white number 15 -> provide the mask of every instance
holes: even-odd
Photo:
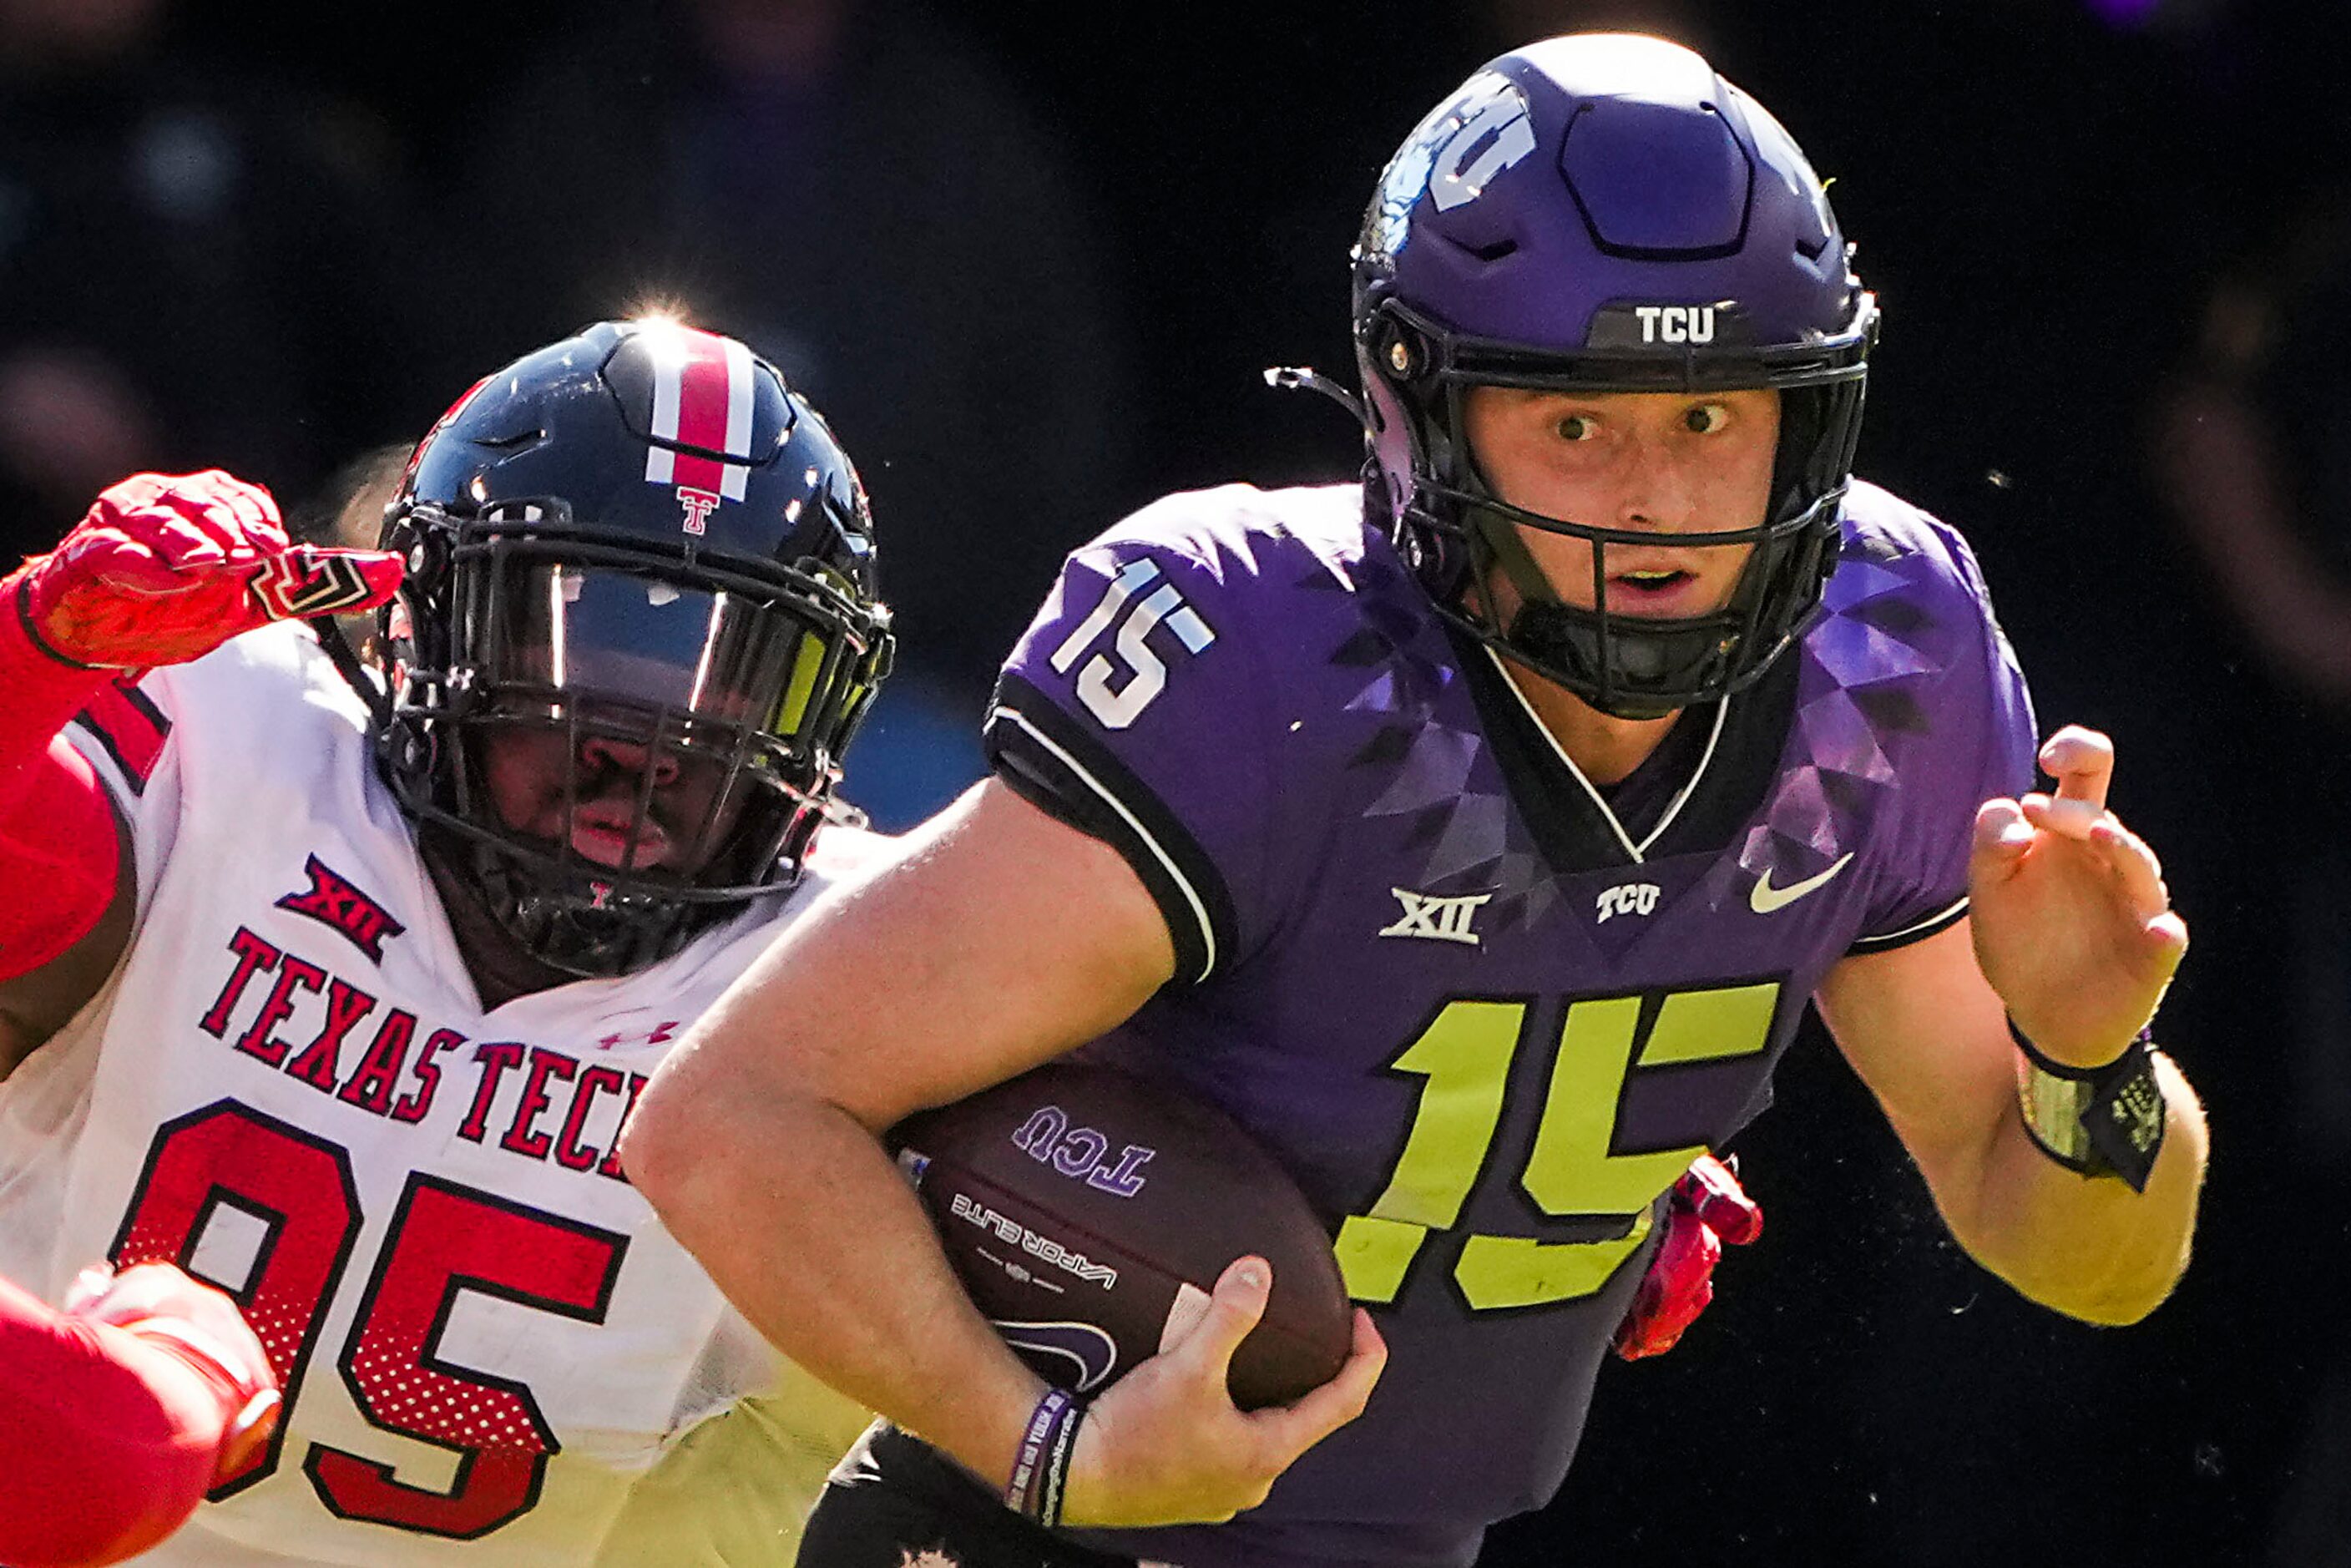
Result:
[[[1163,622],[1190,653],[1198,654],[1214,642],[1215,634],[1172,582],[1161,581],[1158,563],[1142,558],[1129,563],[1113,578],[1102,601],[1068,635],[1051,655],[1050,665],[1057,674],[1066,674],[1114,622],[1118,624],[1113,647],[1127,667],[1123,685],[1113,686],[1119,674],[1106,653],[1095,653],[1079,670],[1075,688],[1079,699],[1105,728],[1127,728],[1166,685],[1166,665],[1144,639]]]

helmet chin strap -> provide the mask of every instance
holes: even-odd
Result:
[[[1583,626],[1558,594],[1516,525],[1499,514],[1479,507],[1469,519],[1472,571],[1479,592],[1488,601],[1486,620],[1496,633],[1496,647],[1506,654],[1515,653],[1539,674],[1550,676],[1545,665],[1591,665],[1593,673],[1605,679],[1595,635]],[[1593,700],[1593,706],[1614,716],[1630,718],[1660,717],[1673,709],[1625,702],[1618,693],[1606,705]],[[1520,603],[1506,625],[1498,612],[1487,582],[1496,570],[1512,586]]]
[[[430,821],[419,830],[419,849],[452,927],[459,937],[459,949],[484,1006],[494,1008],[516,997],[570,982],[580,977],[544,963],[512,933],[491,908],[463,841]]]
[[[541,880],[493,841],[475,841],[471,845],[475,889],[494,917],[536,963],[574,977],[608,977],[633,973],[670,956],[707,926],[739,911],[739,905],[677,904],[657,904],[632,894],[615,892],[600,895]]]

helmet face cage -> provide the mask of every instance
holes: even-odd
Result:
[[[578,977],[623,975],[662,959],[757,897],[788,889],[820,822],[849,810],[833,800],[841,759],[893,655],[888,612],[874,597],[872,539],[861,486],[821,421],[736,343],[692,333],[714,363],[718,348],[768,377],[747,441],[739,418],[684,513],[649,471],[648,443],[625,402],[632,378],[644,383],[651,335],[607,323],[518,362],[468,394],[421,445],[383,538],[409,564],[401,595],[380,614],[392,691],[379,705],[377,756],[399,802],[456,862],[482,906],[536,959]],[[718,464],[772,440],[774,450],[737,479]],[[605,847],[591,859],[574,840],[583,816]],[[499,805],[499,779],[514,806],[531,821],[518,826]]]
[[[1729,695],[1757,680],[1809,621],[1837,557],[1838,509],[1849,480],[1878,313],[1859,286],[1816,178],[1777,123],[1688,52],[1656,40],[1596,35],[1550,40],[1490,62],[1399,150],[1367,214],[1355,267],[1355,335],[1367,421],[1366,502],[1449,622],[1610,714],[1647,718]],[[1766,516],[1727,528],[1666,535],[1550,517],[1500,500],[1465,441],[1465,389],[1480,385],[1588,393],[1776,390],[1781,397],[1781,433]],[[1707,615],[1663,620],[1610,611],[1608,549],[1663,542],[1678,549],[1751,548],[1729,601]],[[1576,538],[1592,547],[1592,609],[1564,604],[1517,536],[1520,528]],[[1634,132],[1669,168],[1692,174],[1687,193],[1656,181],[1605,185]],[[1511,580],[1522,603],[1506,626],[1485,608],[1497,570]],[[1466,163],[1482,187],[1437,189],[1449,168]],[[1569,145],[1580,123],[1591,153]],[[1682,243],[1626,245],[1624,235]]]
[[[556,967],[588,974],[619,973],[653,960],[748,899],[787,886],[831,800],[840,758],[886,666],[890,640],[870,609],[820,575],[702,555],[690,573],[653,552],[613,545],[569,524],[567,503],[549,497],[503,505],[484,517],[461,519],[433,507],[411,509],[393,530],[423,570],[411,573],[406,614],[388,617],[384,633],[402,671],[384,748],[396,791],[412,814],[462,840],[530,950]],[[507,826],[488,795],[487,753],[510,735],[546,735],[559,742],[561,827],[552,842]],[[634,804],[616,867],[586,859],[572,846],[572,824],[586,790],[582,750],[599,739],[634,761],[626,788]],[[651,836],[656,784],[684,769],[701,770],[711,783],[695,821],[661,824],[684,869],[635,863]],[[592,618],[632,598],[692,623],[699,637],[664,657],[630,624],[597,626]],[[632,679],[617,667],[629,655],[639,666]]]

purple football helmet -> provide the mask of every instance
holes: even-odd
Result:
[[[1757,679],[1813,615],[1836,556],[1839,504],[1848,484],[1878,309],[1857,278],[1821,183],[1792,140],[1764,110],[1688,49],[1655,37],[1593,33],[1545,39],[1492,59],[1421,123],[1387,164],[1354,253],[1353,324],[1367,426],[1367,505],[1450,622],[1609,714],[1645,718],[1731,694]],[[1608,612],[1608,546],[1656,543],[1656,535],[1544,516],[1499,500],[1462,438],[1463,388],[1477,384],[1598,392],[1777,389],[1781,430],[1767,517],[1672,538],[1676,547],[1755,547],[1727,606],[1705,616],[1657,620]],[[1520,526],[1583,538],[1593,547],[1594,609],[1564,605],[1516,532]],[[1523,603],[1500,625],[1467,591],[1499,570]]]

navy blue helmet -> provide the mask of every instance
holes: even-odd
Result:
[[[408,576],[381,625],[392,689],[378,718],[378,757],[403,810],[460,851],[489,912],[530,954],[581,976],[628,973],[659,959],[754,898],[789,887],[832,799],[841,756],[893,657],[888,613],[878,599],[872,518],[856,471],[818,413],[739,341],[660,320],[598,324],[497,371],[460,399],[417,447],[385,524],[383,546],[404,553]],[[510,827],[492,803],[490,768],[499,736],[537,737],[540,751],[563,756],[562,831],[551,840]],[[603,806],[611,851],[592,860],[573,848],[574,812],[593,795],[614,798],[611,777],[587,777],[583,755],[617,768],[632,807],[622,827]],[[695,821],[664,821],[657,785],[698,769]]]
[[[1595,33],[1556,37],[1512,50],[1488,63],[1422,122],[1387,164],[1354,254],[1353,324],[1367,431],[1367,504],[1446,616],[1459,627],[1609,713],[1644,718],[1730,694],[1757,679],[1807,623],[1835,559],[1839,504],[1848,484],[1879,313],[1857,278],[1822,183],[1778,121],[1692,51],[1655,37]],[[1541,515],[1500,500],[1463,440],[1463,392],[1477,384],[1601,392],[1776,388],[1781,395],[1781,432],[1767,517],[1672,538],[1676,548],[1755,547],[1727,606],[1704,616],[1651,620],[1610,612],[1605,588],[1608,547],[1656,541],[1656,536]],[[1593,546],[1594,608],[1562,604],[1513,526],[1576,537]],[[1522,606],[1500,625],[1472,588],[1498,570],[1513,584]]]

